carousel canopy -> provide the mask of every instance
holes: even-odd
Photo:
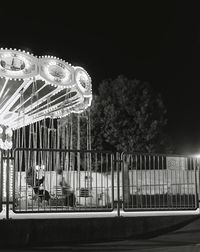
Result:
[[[55,118],[59,118],[64,117],[72,113],[80,113],[87,109],[91,105],[92,97],[92,90],[91,79],[87,72],[82,67],[74,66],[62,60],[52,56],[47,56],[37,57],[27,52],[14,49],[0,49],[0,134],[5,131],[5,134],[10,136],[12,135],[10,130],[17,129],[36,122],[48,117]]]

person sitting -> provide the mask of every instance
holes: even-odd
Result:
[[[36,169],[36,175],[35,186],[33,187],[35,194],[38,199],[40,204],[42,204],[44,202],[48,204],[49,204],[50,196],[49,192],[44,188],[45,172],[45,170],[44,165],[38,166],[40,165],[36,165],[35,171]]]
[[[64,201],[65,206],[73,207],[75,206],[76,198],[74,193],[71,189],[69,184],[66,181],[63,175],[63,171],[62,169],[58,169],[57,172],[58,185],[61,186],[62,190],[62,193],[65,199],[65,203]]]
[[[46,190],[45,189],[43,185],[44,184],[40,184],[40,185],[41,186],[37,187],[32,188],[34,189],[34,192],[39,201],[39,204],[42,204],[44,202],[47,204],[49,204],[50,196],[49,192]]]
[[[39,186],[44,183],[45,177],[45,170],[44,165],[38,166],[40,165],[36,165],[35,169],[36,171],[36,186]]]

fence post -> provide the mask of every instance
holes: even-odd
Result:
[[[122,180],[123,200],[123,210],[128,207],[130,198],[130,189],[129,172],[129,165],[131,157],[129,153],[129,155],[123,155],[126,153],[122,153],[121,155],[122,171]]]
[[[198,157],[197,159],[197,166],[195,168],[195,179],[196,189],[195,187],[196,191],[196,195],[195,193],[197,200],[196,199],[197,203],[196,201],[197,204],[198,209],[200,207],[199,203],[200,205],[200,197],[199,199],[200,195],[200,160]]]
[[[3,199],[2,201],[3,195],[3,152],[4,151],[0,150],[0,205],[1,203],[0,207],[0,211],[2,211],[3,207],[2,206]]]
[[[6,167],[6,219],[9,219],[9,198],[10,200],[9,189],[10,185],[9,184],[10,181],[9,180],[10,173],[9,158],[9,151],[7,151]]]
[[[115,162],[116,169],[117,175],[117,216],[120,217],[120,213],[122,205],[122,203],[120,197],[120,186],[121,188],[120,181],[120,170],[122,170],[122,164],[121,166],[122,161],[121,158],[121,154],[117,152],[116,151]],[[123,185],[122,186],[122,191],[123,189]],[[123,184],[123,182],[121,183]]]

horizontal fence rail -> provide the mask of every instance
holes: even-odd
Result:
[[[198,172],[198,159],[193,157],[188,157],[168,156],[158,155],[130,154],[124,153],[122,156],[123,167],[122,172],[123,207],[124,211],[163,210],[190,210],[198,208],[198,193],[199,181],[197,180]]]

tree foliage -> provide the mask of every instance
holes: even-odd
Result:
[[[163,134],[163,128],[166,124],[166,111],[160,95],[154,93],[149,84],[149,83],[137,80],[130,80],[123,76],[120,76],[113,80],[109,79],[103,81],[99,86],[98,95],[94,95],[93,103],[91,108],[92,134],[92,148],[105,150],[130,151],[154,152],[163,150],[164,142],[166,138]]]

